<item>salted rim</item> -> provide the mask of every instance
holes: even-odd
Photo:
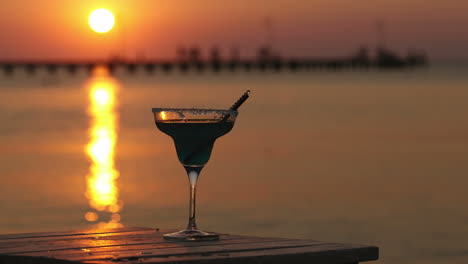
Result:
[[[203,112],[211,112],[228,113],[232,113],[237,114],[238,112],[234,110],[224,109],[209,109],[191,108],[152,108],[152,112],[155,113],[163,111],[175,111],[173,112],[182,111]]]

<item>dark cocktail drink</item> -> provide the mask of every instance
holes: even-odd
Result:
[[[202,166],[206,164],[210,157],[215,140],[227,133],[232,129],[234,122],[232,121],[225,121],[221,122],[220,120],[208,121],[189,121],[175,122],[156,122],[157,127],[163,132],[173,138],[175,145],[179,161],[185,166]]]

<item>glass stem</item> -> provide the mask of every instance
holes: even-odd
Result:
[[[186,168],[188,175],[190,186],[190,193],[189,214],[189,219],[187,229],[190,230],[196,230],[198,229],[196,223],[196,187],[199,175],[201,168],[197,167],[198,168]]]

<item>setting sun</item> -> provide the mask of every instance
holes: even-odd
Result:
[[[114,27],[115,21],[114,14],[113,16],[112,12],[106,9],[95,9],[90,15],[88,21],[90,26],[95,32],[100,33],[104,33],[108,32]]]

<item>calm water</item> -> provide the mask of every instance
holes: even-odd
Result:
[[[200,176],[198,204],[198,221],[201,228],[228,233],[305,238],[317,240],[374,244],[381,248],[381,263],[466,263],[468,259],[468,217],[466,188],[468,181],[468,67],[435,66],[425,70],[397,72],[366,72],[275,74],[157,74],[149,76],[143,72],[132,76],[117,72],[119,124],[115,166],[120,173],[118,184],[122,203],[121,222],[126,226],[143,226],[165,228],[181,228],[186,225],[188,198],[188,184],[183,167],[179,164],[171,139],[156,129],[152,118],[151,107],[192,107],[227,108],[247,89],[253,90],[252,97],[242,106],[234,129],[216,142],[211,159]],[[89,140],[89,129],[87,76],[84,72],[72,77],[62,72],[53,77],[39,71],[33,78],[20,72],[10,77],[0,76],[0,233],[26,232],[75,229],[91,226],[82,216],[90,209],[84,193],[90,160],[84,150]]]

